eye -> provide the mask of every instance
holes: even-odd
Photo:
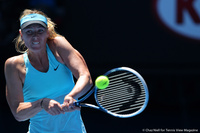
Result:
[[[28,30],[25,32],[28,36],[29,35],[33,34],[33,31],[32,30]]]
[[[39,29],[38,32],[39,33],[41,34],[42,33],[46,30],[43,29]]]

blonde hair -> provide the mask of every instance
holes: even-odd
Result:
[[[40,14],[46,17],[47,18],[47,22],[48,26],[49,36],[47,40],[48,41],[52,40],[57,36],[61,36],[57,33],[56,33],[55,29],[55,25],[56,25],[46,14],[41,11],[34,9],[35,10],[25,9],[21,14],[19,20],[20,20],[25,16],[29,14],[34,14],[32,13]],[[22,39],[20,34],[14,39],[15,43],[15,48],[17,52],[23,53],[27,51],[28,50],[25,45],[24,41]]]

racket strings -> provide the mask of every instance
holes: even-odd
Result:
[[[144,89],[142,92],[139,92],[134,90],[130,90],[130,88],[126,88],[126,86],[123,86],[125,87],[120,89],[120,90],[113,93],[112,91],[106,92],[106,94],[100,93],[102,94],[100,98],[102,98],[99,100],[103,103],[106,103],[103,105],[107,104],[111,104],[117,102],[117,100],[121,100],[120,101],[132,98],[132,100],[136,99],[136,98],[138,99],[145,98],[145,93]],[[125,93],[133,93],[135,96],[127,94],[126,97],[121,96]],[[127,92],[123,92],[125,91],[122,89],[127,89]],[[139,98],[136,97],[138,96],[141,95],[141,97]],[[115,100],[112,99],[115,97]],[[109,98],[108,96],[109,93]]]
[[[130,114],[135,112],[141,108],[144,104],[145,100],[145,90],[143,85],[139,78],[137,76],[130,72],[126,71],[122,70],[124,71],[118,71],[111,73],[108,75],[107,75],[110,81],[108,88],[102,90],[98,90],[97,95],[98,103],[105,109],[111,112],[118,114]]]

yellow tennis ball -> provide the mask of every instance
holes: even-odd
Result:
[[[98,89],[103,89],[107,88],[109,84],[109,80],[107,76],[102,76],[104,75],[100,76],[95,80],[95,84]]]

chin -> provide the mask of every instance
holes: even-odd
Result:
[[[40,46],[41,47],[32,47],[28,49],[32,51],[35,52],[39,52],[43,50],[44,48]]]

